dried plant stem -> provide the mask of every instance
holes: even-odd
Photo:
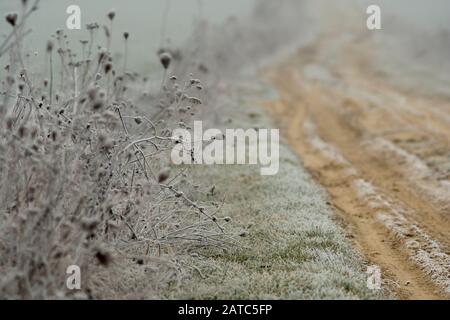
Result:
[[[111,45],[113,34],[113,20],[111,20],[110,23],[110,33],[108,37],[107,38],[107,50],[109,53],[111,49]]]
[[[129,40],[125,39],[124,57],[123,74],[125,74],[127,70],[128,51],[128,41]]]
[[[78,68],[76,67],[74,67],[74,100],[73,115],[76,115],[78,111],[78,70],[77,72]]]
[[[49,102],[51,106],[52,104],[53,86],[53,77],[54,79],[53,72],[53,55],[51,50],[49,53],[49,70],[50,74],[49,87]]]
[[[162,91],[164,87],[167,75],[167,69],[164,68],[162,79],[160,91],[162,92]]]

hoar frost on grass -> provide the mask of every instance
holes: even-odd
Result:
[[[215,194],[213,198],[226,200],[222,209],[224,215],[230,216],[234,222],[232,232],[241,236],[240,246],[223,250],[202,250],[198,252],[200,258],[197,262],[200,269],[204,271],[185,283],[175,291],[167,291],[169,298],[259,299],[367,299],[379,297],[378,293],[367,289],[364,263],[353,251],[340,230],[332,219],[332,213],[326,204],[326,196],[314,183],[309,175],[302,169],[295,155],[282,145],[280,152],[280,173],[272,177],[261,177],[257,167],[249,166],[194,168],[194,175],[205,180],[215,178]],[[222,103],[227,105],[227,111],[224,122],[230,117],[233,126],[244,128],[251,127],[268,127],[269,122],[262,110],[250,105],[248,99],[252,99],[252,91],[245,93],[240,90],[239,99],[247,99],[243,108],[233,101],[223,99]],[[239,85],[233,85],[238,91]],[[271,90],[263,86],[267,92]]]

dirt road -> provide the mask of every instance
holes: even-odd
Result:
[[[270,68],[265,72],[279,92],[279,101],[269,103],[269,109],[289,144],[298,154],[304,165],[327,191],[337,214],[344,223],[354,244],[369,261],[382,269],[384,284],[396,293],[399,298],[416,299],[450,299],[450,100],[420,95],[413,90],[402,89],[387,81],[386,76],[372,69],[370,46],[365,45],[363,40],[345,36],[323,35],[316,41],[301,49],[292,57],[276,67]]]

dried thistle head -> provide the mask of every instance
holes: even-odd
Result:
[[[112,64],[108,63],[106,64],[105,64],[104,68],[105,74],[108,74],[112,69]]]
[[[112,257],[109,251],[106,250],[102,248],[98,248],[96,251],[95,256],[100,264],[106,267],[109,266],[112,261]]]
[[[18,16],[18,14],[16,13],[8,13],[5,18],[8,23],[13,27],[15,27],[17,22]]]
[[[48,39],[46,49],[47,53],[51,53],[53,50],[54,45],[53,41],[49,40]]]
[[[104,102],[100,99],[96,99],[92,105],[92,107],[94,110],[98,110],[103,108],[104,104]]]
[[[25,126],[21,126],[20,128],[19,126],[18,133],[19,137],[23,139],[24,138],[27,136],[28,132],[28,128]]]
[[[114,20],[116,14],[115,9],[111,9],[107,14],[108,19],[112,20],[110,21]]]
[[[166,168],[159,172],[158,177],[158,183],[162,183],[166,181],[169,178],[170,174],[170,170]]]
[[[172,58],[170,54],[166,52],[162,53],[161,53],[159,57],[160,59],[161,64],[163,65],[164,69],[168,69],[170,65]]]
[[[128,40],[129,36],[129,32],[124,32],[124,34],[123,35],[125,40]]]

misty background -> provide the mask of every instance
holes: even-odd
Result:
[[[245,21],[247,29],[251,27],[268,30],[286,25],[284,29],[300,36],[321,24],[330,22],[336,31],[348,32],[349,25],[354,31],[378,36],[377,49],[384,55],[383,59],[390,58],[392,65],[410,67],[421,73],[427,72],[429,77],[439,73],[437,81],[450,81],[447,75],[450,68],[447,57],[450,51],[450,0],[380,0],[376,1],[366,0],[282,0],[278,1],[268,0],[121,0],[42,0],[38,11],[31,17],[28,27],[33,27],[33,33],[26,38],[26,45],[30,52],[37,52],[41,58],[47,41],[56,30],[63,29],[68,34],[71,45],[81,47],[77,42],[88,39],[88,33],[85,27],[87,23],[96,22],[102,25],[107,23],[106,14],[111,8],[115,8],[117,14],[114,22],[112,47],[116,57],[120,58],[124,47],[122,35],[125,31],[130,33],[129,48],[129,65],[135,70],[149,72],[157,66],[157,50],[162,46],[176,48],[181,47],[192,34],[197,23],[204,20],[213,25],[221,26],[223,33],[227,32],[230,16]],[[365,22],[367,18],[366,7],[371,4],[378,4],[382,9],[382,30],[368,33]],[[82,30],[71,31],[66,29],[67,7],[74,4],[81,7]],[[2,16],[11,11],[20,11],[20,0],[0,0],[0,11]],[[272,38],[283,37],[283,33],[279,34],[266,32],[265,37],[246,39],[255,44],[255,52],[263,45],[257,42],[270,42]],[[254,6],[262,2],[270,2],[267,7],[271,8],[262,19],[255,19]],[[0,24],[0,37],[4,37],[11,29],[2,18]],[[104,31],[100,29],[97,36],[99,45],[106,46]],[[305,9],[307,4],[313,4],[313,8]],[[292,37],[286,37],[286,42],[292,42]],[[287,10],[281,10],[283,6],[288,6]]]
[[[30,51],[43,51],[50,36],[58,29],[63,29],[72,45],[81,40],[89,40],[89,34],[85,27],[89,23],[96,22],[101,26],[108,23],[106,15],[111,9],[115,9],[116,15],[114,21],[112,46],[114,51],[121,53],[123,49],[123,32],[130,32],[129,47],[129,57],[130,65],[140,69],[151,70],[151,66],[157,62],[157,50],[162,46],[181,46],[194,30],[195,23],[204,19],[210,22],[219,24],[225,21],[229,16],[243,16],[249,14],[254,4],[253,0],[144,0],[41,0],[40,9],[31,16],[28,27],[32,27],[33,33],[27,37],[27,46]],[[10,31],[10,27],[3,18],[9,12],[20,12],[20,0],[0,0],[0,11],[2,18],[0,22],[0,36],[2,37]],[[69,16],[66,12],[67,7],[71,5],[78,5],[81,9],[82,30],[67,30],[66,21]],[[107,46],[102,27],[98,33],[99,45]]]

